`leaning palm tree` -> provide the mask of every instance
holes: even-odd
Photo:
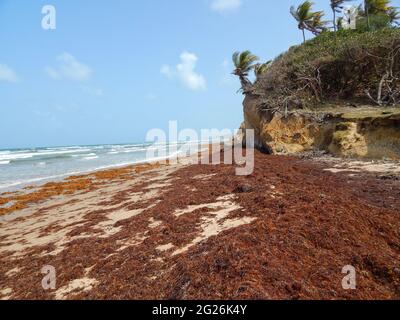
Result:
[[[337,23],[336,14],[341,12],[342,11],[344,7],[344,3],[351,0],[331,0],[330,3],[333,14],[333,23],[334,31],[337,31],[337,27],[338,25]]]
[[[241,90],[245,93],[251,88],[252,84],[248,78],[249,72],[255,67],[255,63],[259,58],[255,55],[254,55],[249,51],[245,51],[243,52],[235,52],[232,57],[235,68],[233,74],[239,77],[241,84]]]
[[[291,15],[295,18],[298,23],[298,28],[302,31],[303,37],[303,42],[304,44],[306,40],[305,37],[305,31],[307,28],[307,24],[309,24],[313,21],[314,14],[312,10],[313,3],[309,1],[305,1],[296,8],[293,5],[290,9]]]
[[[272,63],[272,61],[269,61],[265,63],[259,63],[254,66],[254,71],[256,78],[258,78],[267,71],[270,67]]]
[[[326,30],[327,21],[323,21],[322,19],[324,15],[324,12],[320,11],[313,13],[313,17],[312,20],[306,23],[306,29],[313,33],[315,35],[317,35]]]

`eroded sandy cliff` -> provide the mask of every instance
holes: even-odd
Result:
[[[255,144],[257,148],[269,153],[278,154],[294,154],[309,151],[325,151],[337,155],[348,157],[370,158],[377,159],[381,158],[400,159],[400,108],[354,107],[327,107],[321,108],[317,111],[307,110],[298,110],[279,113],[274,113],[267,111],[260,111],[260,104],[256,96],[246,95],[244,102],[244,123],[241,128],[254,129],[255,133]]]

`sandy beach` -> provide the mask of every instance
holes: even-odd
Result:
[[[315,159],[281,156],[268,156],[257,152],[255,156],[255,172],[249,176],[236,176],[233,165],[192,165],[186,161],[173,165],[155,163],[97,172],[38,187],[0,196],[0,299],[400,299],[400,219],[400,172],[398,163],[341,161],[331,157]],[[343,265],[355,265],[358,272],[358,291],[346,291],[341,287]],[[56,269],[56,290],[42,289],[42,267],[49,265]]]

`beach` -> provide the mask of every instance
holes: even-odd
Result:
[[[1,97],[0,138],[0,302],[9,304],[13,312],[26,309],[13,307],[18,301],[57,303],[57,313],[64,301],[95,302],[104,317],[106,310],[115,314],[116,308],[107,308],[107,301],[128,301],[134,313],[181,318],[236,315],[243,319],[270,312],[276,303],[279,313],[295,310],[303,301],[350,302],[400,301],[400,0],[261,1],[229,0],[177,1],[66,1],[0,1],[1,35],[4,45],[0,57],[0,93]],[[39,312],[55,315],[43,305]],[[348,312],[332,304],[334,312]],[[307,316],[316,312],[310,303]]]
[[[331,157],[312,159],[308,157],[271,156],[255,152],[255,171],[249,176],[235,176],[235,165],[198,165],[184,159],[175,164],[150,163],[106,170],[70,177],[64,180],[0,195],[0,299],[399,299],[400,290],[400,219],[400,172],[398,163],[340,160]],[[357,270],[357,290],[344,290],[342,286],[342,268],[352,264]],[[53,266],[56,273],[56,287],[45,291],[42,284],[44,266]]]

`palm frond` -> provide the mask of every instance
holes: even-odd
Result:
[[[252,84],[248,78],[247,78],[250,71],[255,67],[255,62],[260,59],[248,50],[241,52],[235,52],[232,57],[233,62],[235,67],[233,74],[239,77],[242,86],[241,91],[245,93],[251,88]]]
[[[309,1],[305,1],[296,8],[293,5],[290,10],[290,11],[293,17],[301,24],[311,20],[313,16],[312,7],[314,3]]]
[[[396,7],[389,7],[387,14],[389,17],[390,22],[391,24],[396,23],[394,24],[399,24],[400,16],[400,12],[396,9],[399,9]]]
[[[369,14],[387,14],[391,7],[390,6],[390,0],[365,0],[365,6],[368,11]]]
[[[268,62],[261,64],[259,63],[254,66],[254,71],[255,75],[257,78],[261,75],[265,73],[270,67],[272,63],[272,61],[268,61]]]
[[[326,26],[328,23],[328,21],[326,21],[322,20],[324,16],[325,15],[323,11],[313,12],[313,17],[311,21],[309,22],[307,22],[308,27],[310,28],[313,33],[318,33],[322,31],[326,28]]]
[[[345,1],[346,2],[353,1],[351,0],[331,0],[331,7],[335,12],[340,13],[344,8]]]
[[[254,63],[259,59],[256,55],[253,55],[249,50],[241,52],[235,52],[233,55],[233,60],[236,70],[233,72],[236,74],[241,74],[245,76],[247,76],[249,71],[254,67]]]

